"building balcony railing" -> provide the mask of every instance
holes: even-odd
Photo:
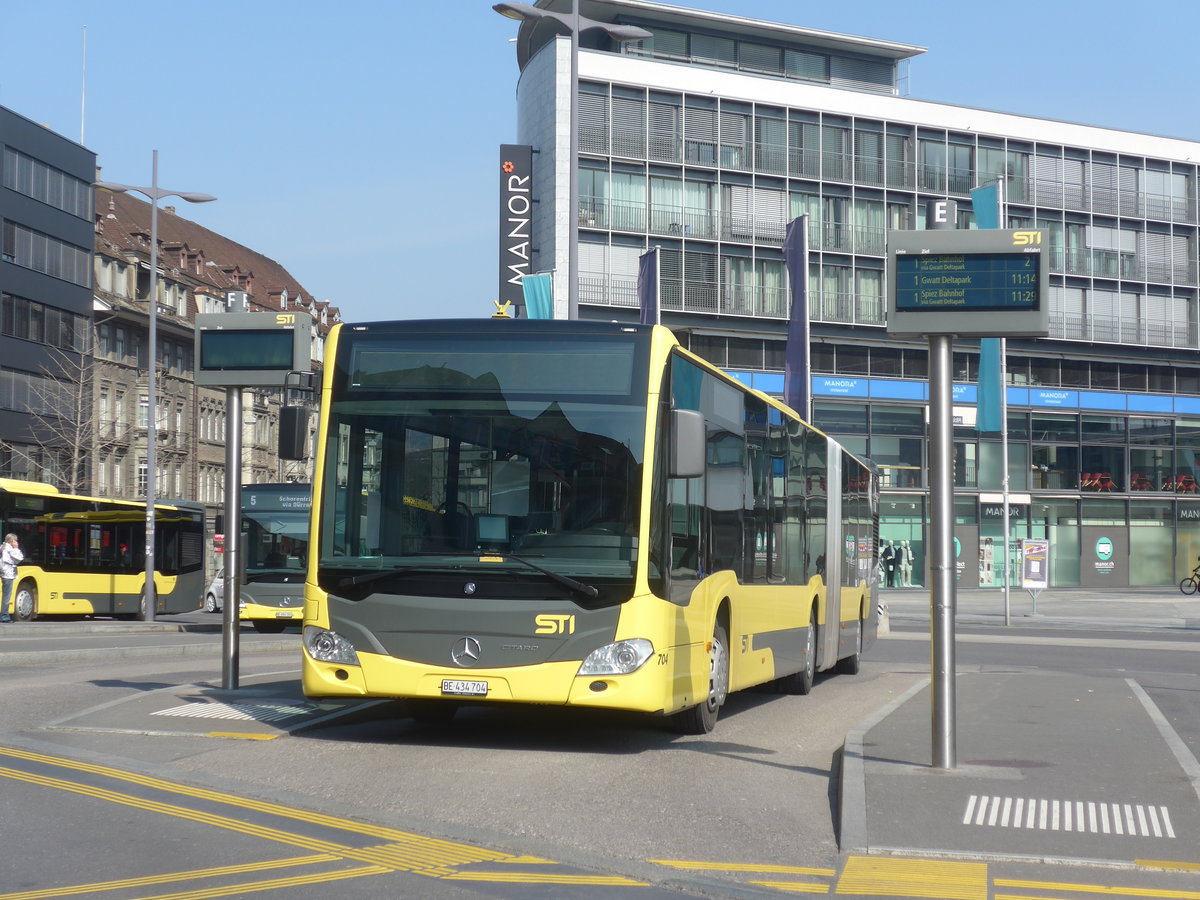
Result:
[[[581,197],[579,223],[580,227],[712,240],[718,238],[737,242],[779,246],[783,244],[788,223],[786,219],[739,215],[692,207],[652,204],[590,196]],[[809,229],[809,249],[883,257],[886,252],[886,228],[859,226],[842,223],[819,223]]]
[[[1198,281],[1198,268],[1195,260],[1187,258],[1175,258],[1168,263],[1148,261],[1133,253],[1082,248],[1074,249],[1059,247],[1051,247],[1048,252],[1052,272],[1065,274],[1170,284],[1196,285]]]
[[[1058,312],[1050,312],[1050,336],[1064,339],[1105,343],[1180,348],[1195,348],[1197,344],[1197,325],[1193,322],[1180,322],[1157,319],[1129,319]]]

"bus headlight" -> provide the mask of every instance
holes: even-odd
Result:
[[[304,643],[309,656],[317,661],[359,666],[356,651],[352,643],[334,632],[312,626],[304,628]]]
[[[581,664],[578,675],[620,675],[632,673],[641,667],[653,654],[653,645],[648,639],[630,639],[613,643],[594,650]]]

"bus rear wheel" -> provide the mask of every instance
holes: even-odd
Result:
[[[723,623],[718,621],[714,627],[710,657],[710,667],[708,683],[708,694],[703,702],[675,714],[672,723],[681,734],[706,734],[712,731],[715,726],[720,708],[724,703],[728,693],[729,679],[729,649],[727,631]]]
[[[810,611],[808,624],[805,634],[804,661],[804,668],[799,672],[783,676],[776,681],[781,693],[793,695],[806,695],[810,693],[814,684],[816,669],[817,643],[817,627],[816,623],[817,611],[815,605]]]
[[[851,675],[859,674],[861,667],[861,658],[863,650],[865,625],[865,619],[860,617],[857,623],[857,641],[855,653],[838,661],[837,668],[839,673]]]
[[[14,609],[13,616],[17,621],[33,621],[37,616],[37,591],[33,582],[25,581],[20,583],[14,591],[13,602]]]

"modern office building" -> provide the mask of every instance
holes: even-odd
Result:
[[[580,13],[591,20],[641,26],[653,39],[619,45],[596,27],[581,32],[578,57],[578,157],[570,159],[571,43],[546,21],[524,20],[518,36],[518,143],[534,147],[532,272],[553,272],[556,316],[567,315],[570,216],[578,216],[578,315],[636,320],[638,256],[660,246],[662,320],[700,354],[768,393],[781,394],[789,296],[781,246],[789,220],[809,215],[814,423],[876,461],[884,474],[881,539],[910,542],[915,552],[914,583],[922,583],[926,554],[927,344],[890,339],[884,329],[887,231],[924,228],[929,200],[957,200],[960,227],[974,227],[969,191],[1000,179],[1008,199],[1004,227],[1042,229],[1051,261],[1051,336],[1007,342],[1010,537],[1051,540],[1051,585],[1119,586],[1171,584],[1190,571],[1200,548],[1200,357],[1197,330],[1198,253],[1197,182],[1200,142],[957,106],[903,96],[901,75],[924,48],[635,0],[580,0]],[[974,430],[978,343],[955,344],[956,525],[961,586],[996,585],[1001,577],[1003,456],[999,437]],[[570,0],[538,0],[539,8],[569,14]],[[569,204],[571,166],[578,166],[578,209]]]
[[[0,105],[0,151],[3,155],[0,182],[0,476],[28,478],[58,477],[72,466],[72,454],[61,449],[73,422],[58,417],[59,410],[74,408],[88,344],[92,299],[93,194],[90,186],[95,176],[96,154],[52,131]]]

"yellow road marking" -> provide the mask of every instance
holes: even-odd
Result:
[[[752,881],[749,883],[770,888],[784,892],[818,894],[827,894],[831,887],[827,884],[797,882]]]
[[[204,889],[157,895],[142,898],[138,900],[209,900],[222,897],[243,897],[249,893],[336,881],[389,873],[389,869],[376,866],[363,867],[318,875],[301,876]]]
[[[142,900],[200,900],[396,871],[407,871],[426,876],[461,881],[622,886],[646,886],[641,882],[619,876],[515,872],[462,872],[453,867],[486,862],[555,865],[552,861],[532,856],[518,856],[351,821],[182,785],[102,766],[1,747],[0,755],[108,778],[187,797],[228,805],[355,833],[389,838],[387,843],[358,848],[183,806],[144,798],[78,782],[0,766],[0,776],[11,779],[204,824],[282,844],[318,851],[314,856],[297,858],[296,864],[344,859],[369,864],[346,870],[221,887],[185,891]],[[216,874],[237,874],[290,864],[286,861],[157,876],[11,895],[0,895],[0,900],[33,900],[184,880]]]
[[[283,735],[280,734],[254,733],[218,732],[209,732],[204,735],[205,737],[239,739],[264,741],[273,740]]]
[[[1135,860],[1135,864],[1141,867],[1150,868],[1179,870],[1190,871],[1200,871],[1200,862],[1169,861],[1163,860]]]
[[[280,805],[183,785],[110,767],[86,763],[0,746],[0,755],[102,776],[170,793],[295,820],[361,835],[376,837],[395,842],[404,842],[460,856],[459,862],[492,862],[512,859],[511,854],[477,848],[464,844],[419,835]]]
[[[1159,898],[1163,900],[1200,900],[1200,892],[1157,888],[1143,888],[1123,886],[1095,885],[1055,882],[1031,881],[1015,879],[997,879],[993,881],[996,887],[1018,888],[1032,890],[1067,891],[1111,896]],[[995,900],[1002,900],[1002,896],[997,894]],[[1009,900],[1016,900],[1010,896]]]
[[[342,857],[332,854],[314,854],[312,855],[244,864],[193,870],[97,883],[87,885],[35,890],[15,893],[0,894],[0,900],[37,900],[110,890],[118,890],[206,878],[220,877],[285,867],[307,865],[325,862],[339,861]]]
[[[749,872],[769,874],[795,874],[833,877],[837,872],[832,869],[777,865],[766,865],[722,862],[694,861],[652,859],[646,861],[673,868],[712,871]]]
[[[457,872],[451,875],[445,876],[443,880],[533,884],[558,884],[610,886],[649,886],[645,883],[618,876],[611,876],[576,874],[525,873]]]
[[[875,896],[930,898],[937,900],[988,900],[988,876],[986,863],[953,862],[934,860],[856,857],[849,858],[838,882],[836,893]]]

